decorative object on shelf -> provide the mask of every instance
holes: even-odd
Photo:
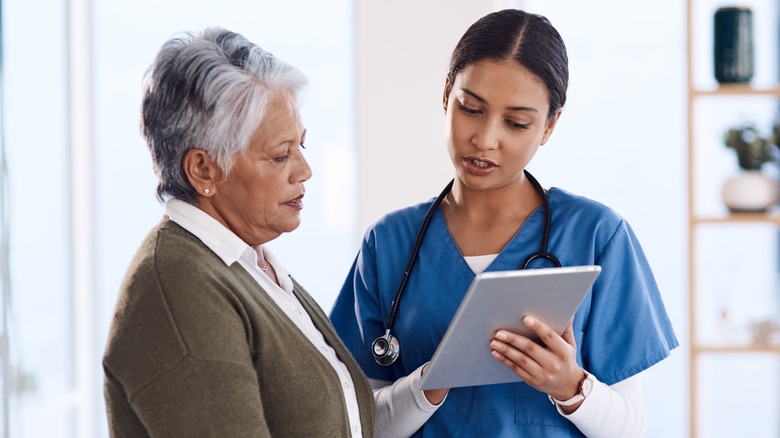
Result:
[[[733,212],[763,212],[776,204],[780,195],[780,187],[776,179],[762,171],[763,164],[777,160],[777,145],[780,138],[780,125],[775,125],[771,136],[767,138],[761,137],[756,129],[751,126],[729,129],[725,136],[725,144],[736,151],[739,166],[742,171],[734,177],[729,178],[724,182],[721,193],[724,204]]]
[[[751,330],[753,344],[758,345],[769,345],[778,342],[774,339],[776,334],[780,334],[780,325],[771,319],[766,319],[762,320],[754,321],[749,324],[750,332]]]
[[[715,12],[714,19],[714,71],[716,80],[720,83],[749,83],[754,75],[753,56],[752,27],[752,10],[747,7],[722,7]]]

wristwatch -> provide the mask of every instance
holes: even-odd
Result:
[[[572,397],[567,400],[558,400],[554,398],[549,394],[548,397],[551,403],[566,407],[571,406],[583,400],[590,395],[593,388],[594,382],[593,378],[590,374],[583,370],[585,375],[579,384],[579,391]]]

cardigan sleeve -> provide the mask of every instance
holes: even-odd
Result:
[[[132,263],[122,287],[104,356],[106,405],[112,437],[163,436],[192,437],[263,437],[271,436],[261,399],[262,395],[248,337],[248,318],[229,294],[223,293],[227,285],[216,275],[207,273],[196,264],[174,263],[178,259],[171,257],[161,257],[159,251],[153,251],[156,241],[152,239],[148,250]],[[145,430],[143,434],[135,433],[139,428]],[[174,247],[167,240],[163,246]]]
[[[258,390],[258,384],[254,371],[234,364],[200,360],[188,356],[173,368],[163,373],[134,395],[131,404],[150,436],[202,437],[206,436],[223,437],[271,437],[270,432],[266,423]]]

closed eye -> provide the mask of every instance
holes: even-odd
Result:
[[[457,102],[458,108],[465,113],[469,115],[476,115],[480,113],[480,111],[478,110],[467,107],[463,104],[461,102]]]
[[[515,122],[510,120],[506,120],[505,123],[510,127],[514,129],[523,130],[530,128],[530,124],[523,124]]]

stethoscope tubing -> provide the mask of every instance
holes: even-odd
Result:
[[[433,216],[440,205],[451,190],[454,183],[454,178],[446,186],[438,196],[427,212],[419,229],[407,264],[391,306],[391,309],[386,326],[386,330],[392,330],[400,299],[403,295],[409,277],[412,271],[414,264],[417,259],[422,242]],[[548,251],[548,243],[551,225],[551,210],[548,198],[545,191],[537,180],[526,169],[524,172],[526,177],[540,196],[545,210],[545,222],[541,242],[541,249],[527,257],[522,264],[521,269],[527,269],[531,262],[538,259],[548,259],[555,267],[560,267],[561,264],[557,257]]]
[[[454,183],[454,178],[447,185],[437,198],[429,209],[418,231],[410,256],[400,283],[391,306],[391,310],[386,327],[387,330],[391,330],[393,327],[398,305],[413,267],[418,255],[423,239],[433,215],[443,200],[449,193]]]
[[[421,245],[432,218],[444,199],[450,192],[454,183],[453,178],[435,200],[427,212],[418,231],[405,269],[392,303],[386,326],[385,334],[372,343],[372,353],[379,364],[386,366],[394,363],[399,353],[398,341],[391,334],[397,313],[399,304],[418,256]],[[548,243],[552,219],[552,212],[546,192],[540,184],[528,171],[524,170],[525,175],[541,199],[545,210],[545,221],[541,241],[540,250],[528,256],[521,265],[521,269],[527,269],[534,260],[541,259],[546,259],[556,267],[562,266],[558,258],[548,251]],[[386,354],[379,357],[373,347],[383,339],[382,345],[388,348],[378,348]],[[392,340],[395,344],[392,358],[387,357]]]

